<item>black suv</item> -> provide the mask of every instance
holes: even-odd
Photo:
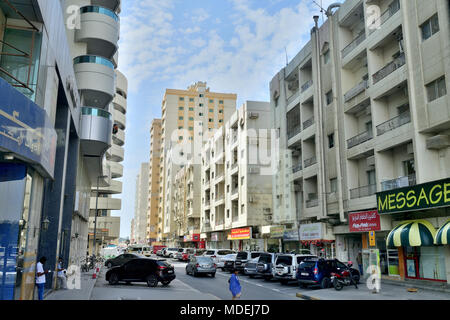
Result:
[[[116,285],[120,280],[127,283],[136,282],[146,282],[149,287],[156,287],[160,281],[165,286],[175,279],[174,267],[169,264],[164,260],[144,258],[140,258],[131,260],[121,266],[114,267],[107,271],[106,276],[106,280],[112,285]]]
[[[236,259],[234,264],[234,268],[239,271],[244,273],[245,275],[245,269],[244,271],[245,264],[250,260],[258,257],[264,252],[254,251],[241,251],[237,253]]]

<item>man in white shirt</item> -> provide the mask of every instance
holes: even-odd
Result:
[[[47,260],[48,259],[44,256],[43,258],[42,256],[36,266],[36,285],[38,289],[38,298],[39,300],[43,300],[44,290],[46,279],[45,275],[49,272],[48,270],[44,271],[44,265]]]
[[[57,272],[57,288],[60,289],[67,289],[67,280],[65,272],[65,270],[63,267],[63,259],[60,257],[58,261]]]

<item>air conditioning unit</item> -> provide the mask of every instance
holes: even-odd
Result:
[[[248,114],[248,118],[251,119],[257,119],[259,117],[259,113],[255,112],[249,112]]]

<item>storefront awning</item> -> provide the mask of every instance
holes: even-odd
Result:
[[[386,243],[388,247],[404,247],[408,246],[412,247],[419,246],[432,246],[434,242],[434,238],[436,234],[436,230],[430,222],[426,220],[410,220],[402,223],[395,227],[389,234],[387,238]]]
[[[434,241],[434,243],[438,245],[447,245],[449,244],[450,236],[450,219],[446,221],[446,222],[437,232]]]

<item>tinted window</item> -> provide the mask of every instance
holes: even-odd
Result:
[[[306,256],[302,257],[297,257],[297,264],[300,264],[303,260],[308,259],[314,258],[314,256]]]
[[[218,255],[224,255],[230,254],[234,253],[230,250],[220,250],[219,252],[218,250]]]
[[[261,255],[259,261],[259,262],[264,263],[270,263],[271,261],[271,255],[267,255],[263,254],[265,255]]]
[[[339,268],[346,268],[346,266],[342,263],[341,262],[336,260],[336,266]]]
[[[215,252],[211,250],[208,250],[208,252],[207,250],[205,254],[208,255],[214,255]]]
[[[183,249],[178,249],[178,252],[183,252],[185,250]]]
[[[299,268],[311,268],[315,267],[316,261],[306,260],[308,261],[304,261],[300,263]]]
[[[290,265],[292,264],[292,257],[290,256],[278,256],[277,260],[276,261],[277,264],[281,264]]]
[[[167,262],[163,261],[157,261],[157,264],[160,266],[166,267],[170,267],[170,266]]]
[[[259,252],[254,252],[252,253],[251,254],[251,258],[256,258],[260,256],[262,254]]]
[[[247,252],[239,252],[237,255],[237,259],[247,259]]]

